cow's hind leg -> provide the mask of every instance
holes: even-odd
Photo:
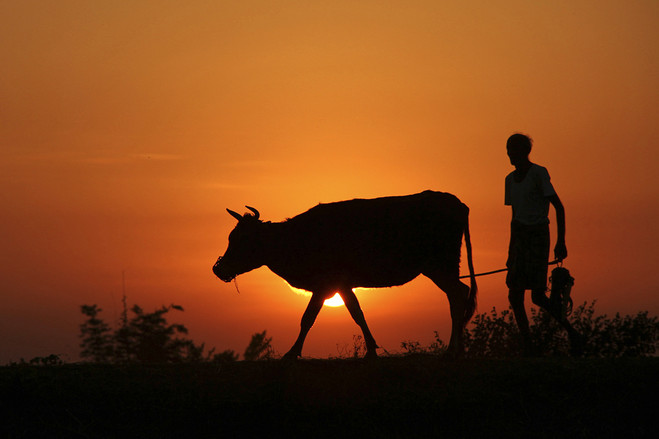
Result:
[[[354,321],[359,325],[362,330],[366,346],[366,351],[365,358],[372,358],[377,357],[376,348],[377,350],[377,345],[369,329],[362,311],[356,296],[350,288],[346,288],[339,291],[339,294],[344,302]]]
[[[309,303],[303,315],[301,322],[301,327],[299,335],[296,341],[290,350],[284,355],[283,359],[295,359],[300,356],[305,339],[323,305],[324,301],[328,298],[326,294],[313,293]]]
[[[465,312],[467,308],[470,288],[459,280],[458,274],[449,274],[443,271],[437,271],[430,273],[423,273],[428,277],[442,290],[446,293],[449,301],[452,324],[451,336],[448,348],[448,355],[453,356],[462,356],[464,353],[464,346],[463,342],[464,334],[464,329],[467,322],[465,320]]]

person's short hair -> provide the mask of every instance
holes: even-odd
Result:
[[[527,154],[531,152],[532,144],[532,140],[529,136],[519,133],[517,133],[510,136],[507,141],[507,148],[520,148],[526,151]]]

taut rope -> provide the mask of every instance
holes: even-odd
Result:
[[[497,273],[502,272],[508,271],[508,268],[502,268],[504,269],[500,269],[481,273],[475,274],[474,277],[483,276]],[[555,261],[548,262],[548,265],[553,265],[558,264],[562,262],[561,260],[553,260]],[[461,279],[470,277],[470,275],[465,275],[458,277]]]

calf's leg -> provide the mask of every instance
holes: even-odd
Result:
[[[362,311],[356,296],[350,288],[346,288],[338,292],[341,297],[354,321],[359,325],[362,330],[366,346],[367,351],[365,355],[366,358],[372,358],[377,357],[376,349],[378,347],[369,329]]]
[[[290,350],[284,355],[283,359],[295,359],[300,356],[305,339],[323,305],[325,299],[327,299],[326,295],[315,293],[313,293],[309,303],[303,315],[301,322],[301,327],[299,335],[296,341]]]
[[[464,346],[463,342],[465,325],[465,313],[470,289],[466,284],[462,283],[456,275],[451,275],[442,271],[434,273],[426,274],[440,289],[446,293],[449,301],[452,324],[451,336],[447,353],[452,356],[462,356],[464,353]]]

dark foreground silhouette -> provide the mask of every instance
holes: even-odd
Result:
[[[361,199],[319,205],[302,214],[281,223],[262,222],[258,210],[248,207],[254,213],[242,215],[228,210],[239,222],[229,236],[229,246],[224,255],[218,259],[213,268],[214,273],[223,281],[229,282],[239,275],[265,265],[293,286],[313,293],[302,319],[299,336],[284,358],[300,357],[305,339],[325,301],[338,291],[355,322],[359,325],[363,332],[367,357],[375,357],[377,345],[369,329],[358,301],[352,289],[358,287],[375,288],[402,285],[422,274],[431,279],[448,297],[452,322],[452,330],[448,350],[449,355],[458,356],[463,353],[463,331],[475,311],[477,290],[474,274],[468,223],[469,208],[453,195],[439,192],[427,191],[413,195],[365,200]],[[471,288],[459,281],[459,264],[463,233],[465,238],[471,282]]]
[[[656,433],[656,396],[659,391],[659,358],[582,359],[560,358],[447,361],[435,356],[421,356],[382,358],[376,361],[334,360],[235,362],[221,365],[205,364],[131,365],[67,365],[52,367],[18,366],[0,367],[0,409],[4,415],[0,427],[0,437],[97,438],[193,437],[197,438],[289,436],[294,437],[527,437],[529,432],[540,438],[622,437],[627,438],[655,437]]]

